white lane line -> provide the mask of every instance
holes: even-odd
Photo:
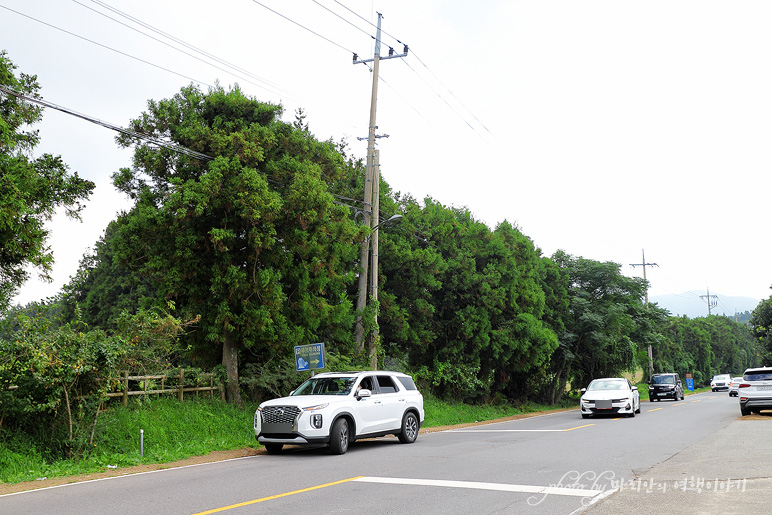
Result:
[[[580,497],[594,497],[602,493],[602,490],[591,490],[574,488],[558,487],[551,487],[494,483],[440,480],[401,478],[379,477],[361,477],[352,481],[356,482],[360,482],[403,485],[422,486],[429,486],[451,488],[459,488],[502,491],[520,493],[528,493],[550,495],[556,495]]]
[[[588,424],[584,425],[563,429],[455,429],[447,430],[443,432],[466,433],[480,433],[484,432],[489,433],[518,432],[565,432],[583,428],[592,426],[595,424]]]

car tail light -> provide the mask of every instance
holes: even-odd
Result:
[[[747,383],[742,383],[740,384],[739,384],[738,388],[741,388],[750,387],[751,385]]]

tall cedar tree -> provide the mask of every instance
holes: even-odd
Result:
[[[291,360],[293,346],[323,341],[333,350],[347,352],[352,339],[353,307],[345,292],[354,279],[358,242],[363,236],[344,207],[336,204],[327,187],[345,175],[346,162],[333,143],[317,141],[302,123],[290,124],[280,121],[283,108],[247,97],[236,87],[227,91],[218,86],[205,93],[191,85],[170,99],[148,102],[148,110],[130,124],[135,131],[166,140],[215,158],[211,162],[181,155],[123,135],[116,139],[123,146],[136,145],[132,167],[114,174],[114,184],[137,202],[117,229],[115,252],[128,266],[153,283],[164,303],[174,302],[184,316],[200,316],[199,331],[188,336],[190,348],[201,357],[219,353],[228,376],[227,397],[231,402],[241,402],[238,379],[240,353],[248,351],[251,359],[266,360],[279,355]]]
[[[38,130],[24,130],[42,120],[42,108],[0,91],[0,310],[7,308],[13,295],[29,276],[26,268],[29,264],[38,269],[43,279],[49,279],[54,257],[46,242],[50,232],[44,225],[53,215],[58,207],[65,206],[67,216],[78,219],[83,206],[82,201],[86,200],[94,188],[93,183],[68,173],[68,169],[59,156],[45,154],[33,159],[32,154],[39,141]],[[0,54],[0,84],[28,97],[39,98],[37,78],[23,73],[15,76],[16,67],[2,50]]]

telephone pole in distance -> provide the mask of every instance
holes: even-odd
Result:
[[[643,268],[643,275],[644,281],[647,281],[646,276],[646,266],[659,266],[655,263],[647,263],[645,259],[645,254],[642,248],[642,263],[638,264],[630,264],[631,267],[642,266]],[[653,357],[651,343],[649,343],[648,346],[649,370],[649,377],[650,379],[654,372],[653,361]],[[648,306],[648,281],[646,285],[645,298],[645,306]]]

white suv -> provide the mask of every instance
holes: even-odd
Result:
[[[738,393],[741,412],[743,416],[748,415],[752,412],[758,412],[763,409],[772,409],[772,367],[764,366],[766,367],[752,368],[746,370],[738,387]]]
[[[729,390],[729,385],[733,377],[729,374],[720,374],[714,376],[711,382],[711,389],[713,393],[719,390]]]
[[[423,398],[410,376],[399,372],[379,371],[361,372],[332,372],[316,374],[287,396],[264,402],[258,407],[254,417],[254,429],[257,440],[272,454],[280,452],[285,444],[300,445],[328,444],[332,454],[342,454],[346,452],[350,443],[358,439],[395,434],[403,444],[414,442],[424,421]]]

